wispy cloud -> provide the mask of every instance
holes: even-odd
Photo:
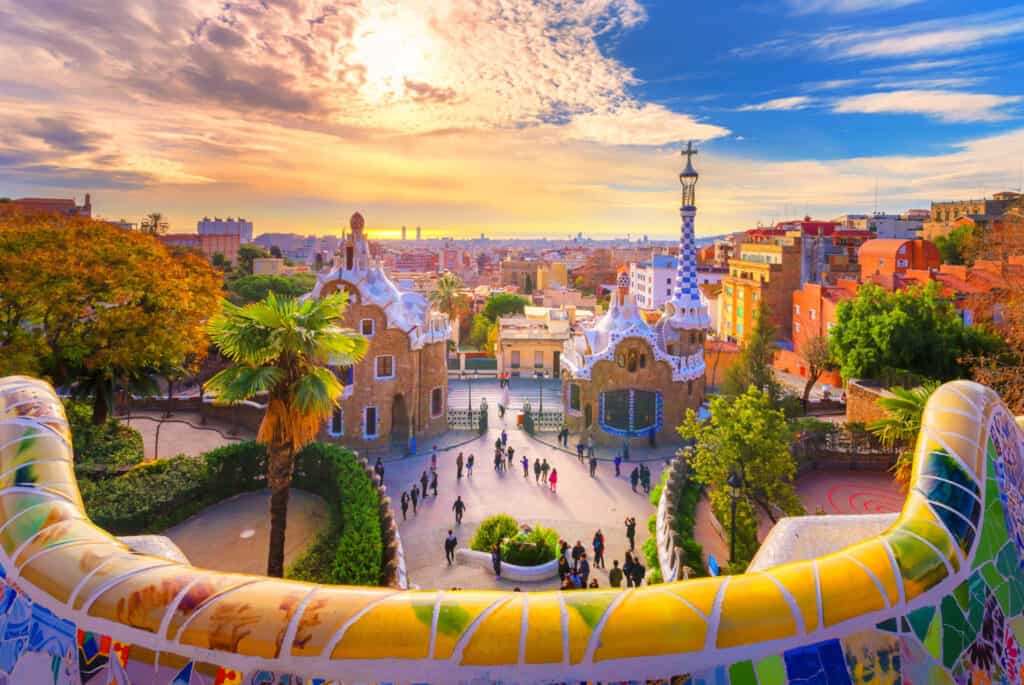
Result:
[[[945,78],[917,79],[885,79],[874,83],[872,87],[878,89],[952,89],[973,88],[989,79],[986,77],[949,77]]]
[[[660,105],[648,104],[637,107],[623,107],[609,113],[591,113],[574,116],[565,129],[565,133],[569,138],[613,145],[662,145],[688,139],[705,140],[727,135],[729,130],[719,126],[700,122],[690,116],[676,113]]]
[[[864,83],[867,79],[859,78],[850,78],[848,79],[835,79],[808,83],[803,85],[802,89],[809,92],[815,92],[846,89]]]
[[[880,74],[884,74],[906,72],[914,72],[929,71],[939,69],[945,69],[962,66],[973,60],[964,58],[952,58],[948,59],[921,60],[869,69],[865,73]]]
[[[1022,97],[940,90],[919,90],[907,89],[846,97],[835,101],[833,111],[839,113],[887,113],[922,114],[946,122],[975,122],[1003,120],[1007,118],[1005,107],[1021,101]]]
[[[869,11],[879,11],[895,9],[922,2],[924,0],[785,0],[795,14],[805,14],[818,13],[839,14]]]
[[[808,107],[812,103],[812,99],[807,96],[792,96],[773,99],[759,103],[744,105],[738,108],[737,111],[788,111],[804,109]]]

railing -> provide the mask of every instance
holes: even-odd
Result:
[[[477,430],[479,427],[480,410],[476,409],[471,410],[466,409],[448,408],[448,424],[451,429],[462,430]]]
[[[531,411],[534,432],[557,432],[564,426],[564,414],[560,411],[547,411],[541,412],[535,411]]]

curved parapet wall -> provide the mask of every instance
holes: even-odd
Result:
[[[992,392],[968,381],[946,384],[929,401],[918,443],[911,491],[899,521],[881,535],[827,556],[740,576],[686,581],[636,589],[530,593],[406,591],[378,588],[328,587],[205,570],[134,552],[86,519],[73,474],[69,432],[60,402],[47,384],[20,376],[0,380],[0,641],[0,669],[10,683],[176,683],[210,685],[214,683],[638,681],[682,676],[680,683],[888,683],[1019,682],[1024,669],[1024,576],[1021,571],[1024,545],[1024,454],[1020,429]]]

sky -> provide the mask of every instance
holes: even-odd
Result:
[[[895,0],[747,0],[736,3],[669,0],[241,0],[221,3],[204,0],[0,0],[0,197],[91,195],[95,214],[134,221],[152,210],[164,213],[174,231],[189,232],[203,215],[242,216],[254,221],[256,232],[338,233],[354,210],[364,213],[370,237],[392,237],[400,225],[422,225],[425,236],[639,236],[670,238],[678,234],[680,142],[698,141],[697,234],[717,234],[807,214],[817,217],[926,207],[934,200],[981,197],[1020,186],[1024,156],[1024,6],[1014,2]]]

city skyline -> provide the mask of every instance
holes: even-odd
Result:
[[[320,3],[136,3],[113,1],[92,7],[0,0],[0,57],[11,67],[0,85],[0,196],[92,195],[97,214],[117,220],[160,210],[176,231],[190,230],[203,215],[246,215],[258,233],[337,234],[355,209],[365,214],[370,237],[397,237],[401,225],[423,225],[423,237],[503,237],[626,236],[670,239],[676,234],[681,140],[700,140],[701,208],[695,226],[700,237],[798,216],[927,208],[929,201],[982,196],[1020,187],[1024,143],[1021,86],[1012,76],[1024,48],[1024,12],[1010,3],[978,2],[965,11],[959,3],[910,0],[788,0],[774,5],[744,4],[725,10],[621,0],[576,3],[530,0],[509,2],[365,3],[336,8]]]

